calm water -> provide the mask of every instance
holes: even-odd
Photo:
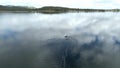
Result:
[[[120,13],[76,13],[56,14],[51,14],[29,13],[0,13],[0,68],[120,68]]]

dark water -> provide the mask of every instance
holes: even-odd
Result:
[[[53,14],[49,15],[47,14],[31,13],[25,14],[27,13],[0,13],[0,68],[120,68],[120,13],[75,13],[57,14]]]

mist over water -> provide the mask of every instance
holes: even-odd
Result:
[[[49,14],[29,13],[0,13],[0,68],[120,68],[120,13],[112,13],[107,12],[105,13],[76,13],[56,14]]]

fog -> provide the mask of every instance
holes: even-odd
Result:
[[[76,13],[56,14],[50,14],[30,13],[0,13],[0,68],[120,68],[120,29],[120,13],[117,13],[107,12],[105,13]]]

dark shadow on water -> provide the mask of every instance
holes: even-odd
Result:
[[[97,56],[102,55],[104,55],[103,49],[104,45],[105,47],[104,42],[102,42],[100,41],[98,36],[95,36],[95,40],[94,40],[89,43],[79,44],[78,40],[72,37],[66,36],[68,37],[64,36],[66,37],[61,39],[59,38],[57,38],[49,39],[44,42],[37,42],[32,44],[26,41],[25,40],[26,44],[21,44],[24,42],[20,40],[18,44],[14,43],[14,42],[7,45],[1,45],[0,54],[0,68],[109,68],[108,62],[102,62],[98,61],[101,60],[98,58],[97,60]],[[119,41],[116,41],[116,44],[119,44]]]

